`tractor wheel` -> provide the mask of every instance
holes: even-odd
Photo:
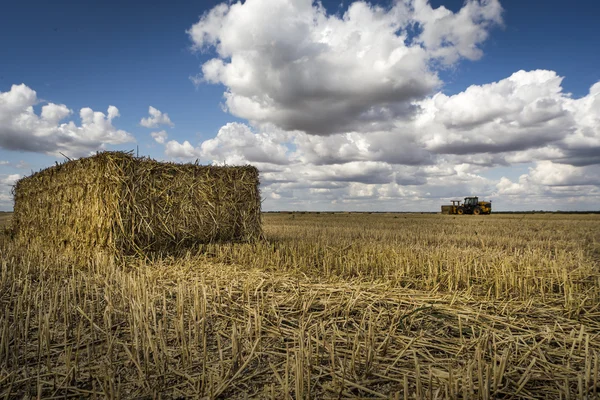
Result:
[[[473,214],[476,215],[480,215],[481,213],[481,208],[479,207],[475,207],[473,210]]]
[[[461,206],[462,207],[458,207],[457,210],[457,214],[459,215],[463,215],[465,211],[463,207]]]

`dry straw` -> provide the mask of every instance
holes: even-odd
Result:
[[[39,252],[36,246],[25,248],[0,242],[0,398],[219,399],[454,399],[600,399],[600,218],[589,215],[492,215],[488,218],[448,218],[437,215],[367,214],[307,215],[269,214],[264,217],[264,230],[269,240],[250,244],[218,243],[205,245],[180,257],[132,258],[125,263],[100,253],[78,268],[62,259],[62,252]]]
[[[262,236],[258,169],[252,166],[203,166],[196,164],[161,163],[145,157],[140,158],[124,152],[101,152],[94,156],[66,162],[41,171],[18,181],[14,188],[15,201],[13,227],[17,241],[30,245],[71,250],[78,254],[87,254],[96,250],[107,250],[122,254],[171,251],[188,247],[193,244],[226,241],[250,241]]]

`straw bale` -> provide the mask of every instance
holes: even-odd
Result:
[[[262,236],[258,169],[252,166],[203,166],[196,164],[163,163],[147,158],[139,158],[125,152],[103,152],[91,157],[66,162],[41,171],[18,181],[13,190],[15,199],[13,227],[17,240],[28,245],[37,244],[43,247],[62,248],[86,253],[96,249],[109,249],[123,254],[144,253],[150,251],[167,251],[184,248],[193,244],[220,241],[251,241]]]

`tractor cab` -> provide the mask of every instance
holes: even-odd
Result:
[[[464,200],[463,206],[458,210],[458,214],[474,214],[479,215],[481,212],[481,210],[478,203],[479,203],[478,197],[465,197]]]
[[[464,207],[474,207],[478,205],[479,203],[478,197],[466,197],[464,200]]]

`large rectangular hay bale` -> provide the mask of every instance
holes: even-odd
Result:
[[[252,166],[207,166],[158,162],[147,158],[139,158],[123,152],[102,152],[94,156],[66,162],[41,171],[18,181],[14,188],[15,202],[13,224],[16,239],[27,244],[63,248],[84,252],[97,249],[105,249],[127,254],[178,249],[194,244],[221,241],[250,241],[262,236],[258,169]]]

